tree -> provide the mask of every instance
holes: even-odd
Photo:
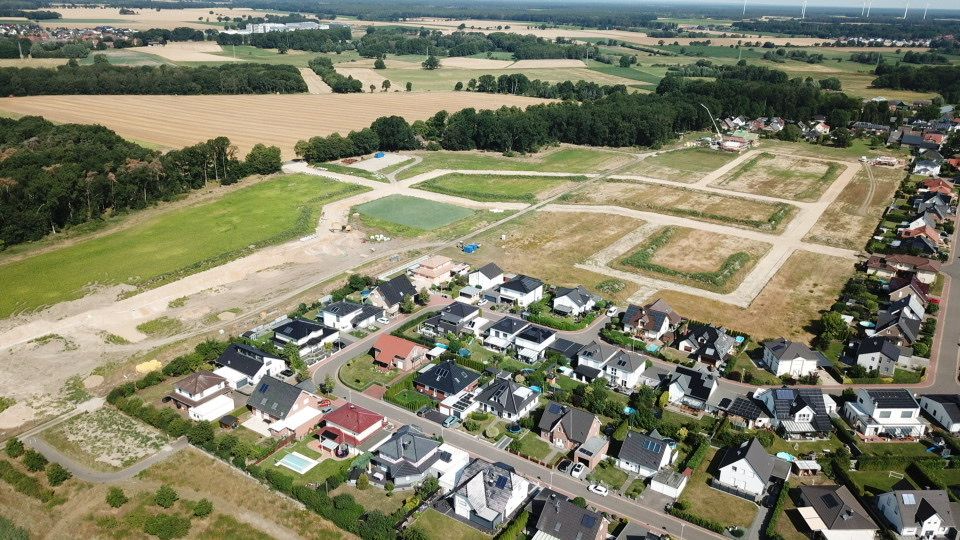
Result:
[[[820,322],[821,327],[821,331],[820,335],[821,339],[827,342],[837,340],[841,341],[846,340],[849,335],[850,331],[849,325],[843,319],[840,313],[831,310],[823,315]]]
[[[630,423],[625,420],[624,419],[617,427],[612,436],[613,439],[622,443],[626,438],[629,432]]]
[[[821,88],[827,90],[840,91],[842,86],[841,82],[838,78],[834,77],[830,77],[819,80],[819,84]]]
[[[283,348],[282,354],[287,360],[290,366],[297,374],[298,379],[302,381],[309,378],[309,372],[306,362],[300,357],[299,348],[294,342],[287,342]]]
[[[410,125],[403,117],[397,116],[388,116],[386,117],[380,117],[371,124],[371,129],[375,132],[379,139],[381,150],[393,151],[418,149],[420,145]]]
[[[440,63],[438,59],[432,54],[427,57],[427,58],[422,64],[423,69],[430,70],[434,70],[440,68]]]
[[[369,476],[365,473],[361,473],[358,477],[356,481],[356,486],[358,490],[367,490],[370,486]]]
[[[384,61],[383,58],[377,58],[374,63],[374,69],[386,69],[386,66]]]
[[[585,499],[581,496],[578,496],[571,500],[571,503],[578,506],[582,508],[586,508],[587,507],[587,503]]]
[[[792,124],[787,124],[781,131],[776,134],[778,139],[790,142],[795,142],[799,140],[802,136],[802,132],[799,126]]]
[[[249,168],[251,173],[264,175],[279,172],[282,166],[281,149],[276,146],[267,146],[258,142],[250,151],[245,158],[245,162]]]
[[[843,148],[852,146],[853,142],[853,137],[850,131],[846,128],[839,128],[832,131],[832,138],[835,146]]]
[[[385,92],[389,90],[391,86],[391,81],[387,79],[385,79],[382,84],[382,90]]]
[[[407,83],[406,81],[405,88],[407,92],[408,92],[412,91],[413,85],[413,83],[408,81]]]
[[[376,85],[374,84],[370,84],[369,89],[370,89],[370,93],[374,93],[376,90]]]
[[[47,467],[46,474],[48,481],[51,486],[58,486],[71,478],[72,474],[58,463],[53,463]]]
[[[204,498],[197,502],[194,506],[193,511],[193,515],[200,518],[205,517],[211,514],[213,510],[213,506],[212,502]]]
[[[618,63],[620,67],[627,68],[636,62],[636,58],[632,56],[623,55],[619,57]]]
[[[462,81],[459,81],[455,84],[454,89],[456,91],[462,91],[464,87],[464,85]]]
[[[24,453],[25,449],[24,444],[18,438],[14,437],[6,441],[5,447],[5,451],[8,456],[12,458],[18,458]]]
[[[419,304],[424,305],[428,304],[431,296],[429,290],[424,286],[417,294],[416,300]]]
[[[47,466],[48,462],[46,458],[41,454],[31,449],[25,451],[23,458],[23,461],[28,470],[35,472],[41,471]]]
[[[122,489],[117,487],[111,487],[106,496],[106,503],[113,508],[118,508],[124,505],[129,499],[125,495]]]
[[[400,312],[407,314],[412,313],[416,307],[414,301],[413,296],[409,295],[405,295],[402,302],[400,306]]]
[[[391,481],[387,481],[384,486],[384,488],[388,496],[392,496],[395,486],[393,482]]]
[[[664,409],[669,403],[669,392],[665,391],[660,394],[657,404],[659,408]]]
[[[155,494],[154,499],[154,503],[163,508],[170,508],[179,498],[177,492],[167,485],[162,485]]]

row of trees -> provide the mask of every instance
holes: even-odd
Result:
[[[363,91],[363,82],[350,76],[344,76],[336,71],[332,61],[326,57],[316,57],[308,62],[308,66],[336,93],[358,93]]]
[[[351,39],[350,28],[345,26],[339,26],[324,30],[300,30],[293,32],[270,32],[244,35],[219,33],[216,38],[217,42],[222,45],[249,45],[260,48],[276,49],[283,51],[290,49],[303,50],[315,52],[335,52],[346,48],[344,44]]]
[[[0,119],[0,155],[5,156],[0,165],[0,248],[41,238],[48,233],[99,218],[105,214],[144,208],[160,200],[167,200],[181,193],[200,188],[211,182],[230,184],[252,173],[266,174],[278,171],[281,165],[280,148],[257,145],[242,162],[227,138],[221,137],[162,155],[127,141],[105,127],[77,124],[55,125],[39,117],[25,117],[18,120]]]
[[[874,87],[925,92],[938,92],[948,103],[955,103],[960,101],[960,66],[921,66],[917,67],[901,65],[893,66],[880,64],[875,71],[877,77],[873,82]]]
[[[909,20],[891,19],[886,21],[870,19],[871,24],[862,24],[839,18],[828,18],[818,21],[776,18],[775,19],[735,21],[731,24],[736,29],[753,33],[797,35],[829,39],[838,38],[854,38],[902,40],[929,39],[944,35],[957,34],[960,30],[960,24],[954,21],[942,20]]]
[[[596,83],[582,80],[576,82],[566,81],[558,83],[552,83],[537,79],[532,81],[525,75],[521,73],[504,74],[497,77],[487,74],[475,79],[470,79],[465,87],[461,81],[455,85],[454,90],[463,90],[490,93],[496,93],[520,95],[543,98],[584,101],[597,99],[615,93],[626,93],[626,85],[600,85]]]
[[[166,65],[126,67],[110,65],[104,55],[95,55],[93,65],[79,65],[73,60],[66,65],[53,68],[0,68],[0,95],[9,96],[86,94],[158,94],[162,95],[299,93],[307,91],[307,85],[295,66],[245,63],[234,63],[217,66],[183,67]]]
[[[361,56],[372,58],[382,57],[387,54],[410,54],[452,56],[467,56],[491,52],[502,52],[511,53],[517,59],[570,58],[590,58],[598,56],[599,52],[596,46],[576,44],[564,41],[551,41],[531,35],[497,32],[489,34],[459,31],[451,34],[444,34],[436,30],[419,29],[403,27],[370,27],[362,38],[356,42],[356,49]]]
[[[346,138],[336,133],[326,137],[314,137],[310,139],[298,141],[295,147],[296,154],[311,162],[319,162],[330,161],[346,157],[368,154],[378,150],[398,151],[416,149],[420,147],[420,143],[411,126],[401,117],[395,116],[377,118],[370,127],[357,131],[351,131]]]

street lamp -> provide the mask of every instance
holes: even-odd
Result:
[[[683,531],[685,526],[685,522],[681,520],[681,527],[680,536],[680,540],[683,540]]]

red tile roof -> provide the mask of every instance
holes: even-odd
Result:
[[[392,365],[396,358],[405,359],[410,357],[411,353],[417,349],[421,349],[424,354],[427,348],[408,340],[387,334],[383,334],[373,345],[374,359],[378,362],[383,364]]]
[[[347,403],[324,417],[325,422],[358,434],[363,432],[375,425],[380,423],[384,420],[383,416],[353,404]]]

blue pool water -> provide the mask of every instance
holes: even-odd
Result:
[[[776,457],[783,459],[789,462],[794,462],[797,458],[791,454],[786,452],[777,452]]]
[[[658,352],[661,348],[661,346],[660,345],[652,344],[647,344],[645,348],[649,352],[654,353]]]
[[[293,452],[283,457],[277,464],[284,466],[300,474],[303,474],[308,471],[314,466],[316,465],[316,462],[297,453]]]
[[[636,409],[635,409],[631,407],[627,406],[625,407],[624,408],[624,414],[626,414],[628,415],[636,413]]]

